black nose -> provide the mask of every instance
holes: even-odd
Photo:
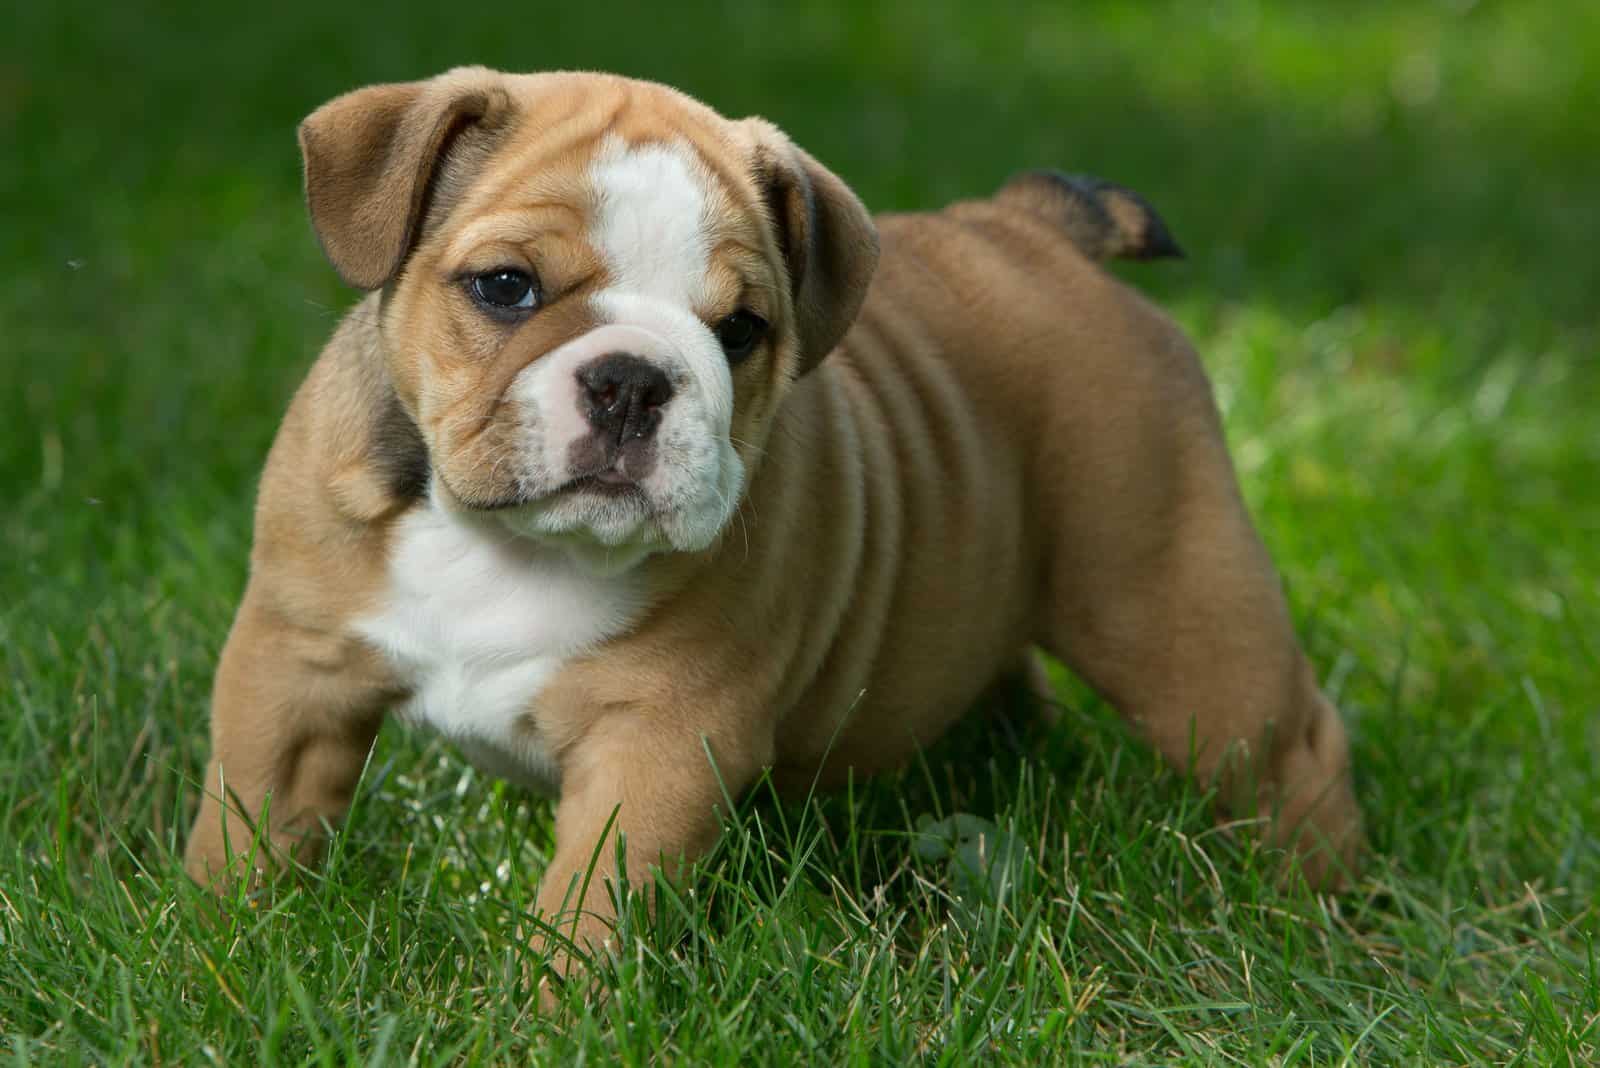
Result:
[[[661,420],[661,409],[672,397],[672,385],[662,370],[644,359],[623,353],[614,353],[599,358],[576,372],[585,416],[598,434],[610,438],[620,445],[629,440],[646,438],[654,433]]]

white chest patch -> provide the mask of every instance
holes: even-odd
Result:
[[[399,712],[407,721],[439,730],[484,771],[553,794],[560,788],[559,771],[543,743],[536,715],[536,697],[565,661],[628,629],[643,607],[642,591],[633,573],[600,577],[581,568],[564,553],[511,535],[499,526],[473,524],[427,503],[402,518],[394,533],[387,597],[378,612],[358,621],[356,628],[413,688],[412,698]]]

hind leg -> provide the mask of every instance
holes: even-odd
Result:
[[[1172,763],[1218,785],[1222,801],[1232,814],[1269,816],[1268,839],[1299,854],[1302,870],[1313,885],[1336,887],[1352,869],[1363,835],[1351,787],[1346,733],[1335,709],[1321,692],[1295,637],[1277,575],[1238,494],[1209,393],[1196,367],[1197,389],[1189,391],[1187,408],[1171,409],[1130,433],[1100,437],[1109,473],[1079,480],[1050,500],[1055,511],[1041,643],[1092,684]]]

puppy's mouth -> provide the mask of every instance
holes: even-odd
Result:
[[[558,487],[546,496],[551,497],[581,493],[592,493],[600,496],[621,499],[635,498],[641,503],[646,503],[647,497],[643,489],[635,479],[613,468],[572,479]]]
[[[537,493],[519,492],[487,501],[463,500],[463,504],[474,511],[497,512],[538,504],[547,504],[561,498],[588,495],[647,506],[649,502],[648,495],[636,480],[616,468],[610,468],[572,478],[549,490]]]

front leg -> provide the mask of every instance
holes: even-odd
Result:
[[[324,849],[327,828],[343,820],[388,703],[397,693],[371,651],[351,639],[307,629],[270,610],[259,591],[248,591],[222,654],[214,685],[211,721],[212,753],[204,778],[201,803],[186,847],[185,868],[194,880],[221,890],[248,865],[261,874],[290,861],[314,864]],[[256,832],[264,811],[268,814],[256,849]]]
[[[634,886],[646,885],[655,873],[675,881],[714,844],[720,825],[719,809],[749,786],[769,758],[770,742],[695,729],[697,724],[640,708],[609,713],[563,754],[561,796],[557,807],[555,852],[537,893],[538,916],[557,934],[535,937],[535,951],[546,954],[549,972],[565,979],[577,963],[572,950],[589,955],[610,949],[616,917],[613,896],[624,877]],[[541,983],[541,1001],[547,1009],[555,1002],[549,983]],[[617,840],[620,833],[626,873],[619,873]]]

